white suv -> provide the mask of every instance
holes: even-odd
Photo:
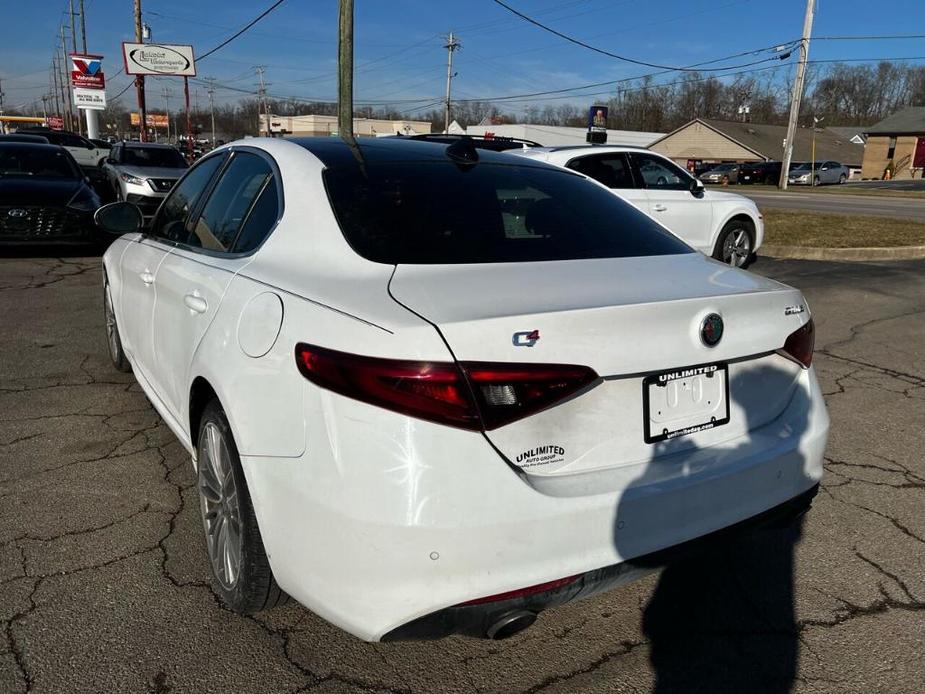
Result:
[[[753,261],[757,250],[763,242],[764,230],[763,218],[755,204],[744,196],[705,189],[700,182],[669,159],[645,149],[626,146],[577,145],[558,147],[540,147],[508,151],[509,154],[537,159],[579,172],[599,182],[655,219],[697,250],[736,267],[745,267]]]

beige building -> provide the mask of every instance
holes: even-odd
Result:
[[[781,160],[787,127],[779,125],[769,125],[741,122],[732,122],[709,119],[695,119],[652,143],[649,149],[667,156],[685,168],[690,164]],[[814,136],[811,128],[797,128],[792,157],[793,162],[812,161],[815,141],[815,161],[834,160],[853,168],[860,168],[864,151],[864,146],[841,134],[824,128],[816,128]]]
[[[899,179],[922,178],[925,170],[925,107],[910,107],[890,116],[866,131],[868,138],[864,157],[862,174],[863,178],[882,179],[888,167],[892,168],[891,177]]]
[[[276,136],[286,135],[307,137],[316,136],[328,136],[337,133],[337,116],[314,115],[292,116],[281,116],[270,114],[270,132]],[[354,118],[354,134],[358,136],[372,136],[428,134],[431,132],[431,122],[425,121]],[[266,133],[266,117],[261,113],[260,120],[260,134]]]

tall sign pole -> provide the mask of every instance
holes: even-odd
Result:
[[[140,142],[147,142],[146,129],[147,125],[145,97],[145,81],[143,75],[136,75],[136,87],[140,121]],[[142,23],[141,0],[134,0],[135,38],[137,43],[142,43]]]
[[[192,163],[194,152],[193,148],[191,119],[190,106],[190,97],[188,77],[184,76],[184,90],[186,121],[186,135],[188,158],[189,162]]]
[[[353,0],[340,0],[339,5],[338,62],[338,128],[340,137],[353,140],[353,32],[354,4]]]
[[[784,144],[784,151],[779,186],[782,191],[787,189],[789,171],[802,98],[804,89],[806,66],[808,59],[810,41],[815,9],[815,0],[807,0],[807,4],[800,47],[800,56],[792,95],[786,142]]]
[[[450,122],[451,94],[451,85],[453,74],[452,70],[453,58],[453,53],[462,46],[451,31],[448,36],[448,41],[445,47],[448,51],[447,74],[446,85],[445,108],[445,123],[444,132],[447,134]]]

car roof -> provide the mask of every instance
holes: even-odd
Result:
[[[58,145],[47,143],[25,142],[0,141],[0,148],[5,149],[14,149],[46,150],[58,152],[66,150]]]
[[[465,146],[465,139],[450,145],[443,143],[426,141],[403,137],[355,138],[355,144],[347,142],[339,137],[288,137],[284,139],[304,148],[320,159],[326,168],[353,167],[360,163],[371,164],[406,161],[448,161],[447,150],[453,147]],[[512,162],[511,155],[469,145],[477,152],[478,162],[495,163],[510,166]],[[247,144],[246,140],[237,144]]]
[[[541,147],[532,147],[527,151],[534,152],[546,152],[550,153],[554,152],[571,151],[586,151],[589,153],[596,151],[600,152],[629,150],[634,151],[649,151],[647,148],[635,145],[627,145],[615,143],[613,144],[587,144],[565,145]]]
[[[173,145],[164,143],[155,143],[132,141],[122,141],[115,144],[121,144],[129,148],[145,148],[168,149],[177,149]]]

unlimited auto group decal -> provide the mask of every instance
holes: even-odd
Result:
[[[523,452],[516,457],[516,464],[522,468],[532,467],[564,462],[565,448],[555,445],[542,445]]]

